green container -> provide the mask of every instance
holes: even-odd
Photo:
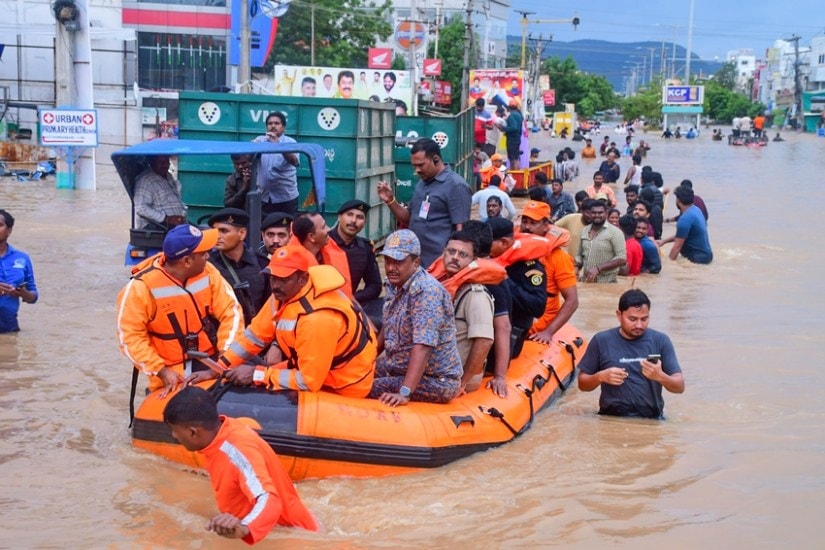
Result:
[[[283,112],[287,117],[286,134],[300,142],[316,143],[324,149],[326,160],[327,197],[326,208],[328,224],[334,223],[336,210],[347,200],[359,198],[379,207],[370,211],[364,235],[376,241],[394,230],[395,223],[385,207],[381,206],[375,189],[379,180],[392,181],[395,147],[395,113],[393,104],[353,100],[191,92],[180,92],[180,139],[250,141],[265,133],[265,119],[270,112]],[[224,158],[181,158],[179,177],[182,183],[184,202],[190,206],[190,220],[196,218],[199,212],[207,213],[222,206],[225,179],[234,170],[228,157]],[[298,171],[298,183],[302,210],[315,210],[305,202],[311,186],[310,172],[305,157]]]
[[[473,159],[473,133],[474,116],[473,109],[468,109],[457,115],[446,117],[398,117],[396,136],[404,138],[412,138],[429,137],[441,145],[441,157],[453,170],[463,177],[468,184],[473,185],[472,163]],[[409,147],[395,147],[394,154],[395,164],[396,198],[399,202],[407,204],[411,201],[414,188],[419,179],[411,164]]]
[[[398,117],[396,135],[400,137],[414,138],[419,137],[429,137],[438,143],[441,148],[441,156],[446,163],[456,163],[473,152],[473,139],[474,109],[468,109],[454,116],[436,117]],[[409,154],[407,150],[405,159],[403,148],[396,148],[395,160],[409,160]]]

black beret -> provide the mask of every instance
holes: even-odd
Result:
[[[261,225],[261,229],[262,231],[274,226],[281,227],[289,227],[294,220],[294,217],[289,214],[281,212],[273,212],[265,217]]]
[[[366,214],[370,208],[369,204],[361,200],[355,199],[346,202],[338,209],[337,214],[341,214],[349,210],[356,209]]]
[[[216,223],[220,222],[239,227],[248,227],[250,217],[246,211],[236,208],[225,208],[215,213],[207,220],[210,227]]]
[[[494,241],[495,240],[505,237],[514,235],[514,225],[512,221],[502,217],[496,217],[488,219],[486,223],[491,227]]]

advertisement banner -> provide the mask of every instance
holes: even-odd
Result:
[[[390,69],[391,67],[393,57],[391,48],[369,48],[368,53],[368,68],[373,69]]]
[[[437,81],[434,82],[433,93],[433,102],[437,104],[446,105],[450,105],[452,101],[452,96],[451,83],[448,81]]]
[[[357,99],[379,101],[389,101],[402,100],[409,108],[413,103],[413,90],[409,71],[386,70],[388,71],[359,68],[309,67],[288,65],[276,65],[274,69],[274,95],[283,96]]]
[[[667,105],[703,104],[704,99],[704,86],[664,86],[663,91],[662,104]]]
[[[425,59],[424,66],[424,76],[437,76],[441,75],[442,69],[442,63],[440,59]]]
[[[488,108],[500,105],[506,107],[511,99],[518,99],[519,107],[523,109],[525,95],[524,82],[524,71],[516,69],[478,69],[469,71],[470,88],[469,93],[469,106],[473,106],[477,98],[484,98]]]
[[[539,76],[539,89],[542,90],[546,90],[550,89],[550,79],[549,75],[544,74]]]
[[[551,89],[543,91],[543,101],[545,106],[555,106],[555,90]]]

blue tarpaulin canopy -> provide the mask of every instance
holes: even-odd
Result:
[[[161,155],[171,156],[194,155],[211,155],[297,153],[308,157],[316,202],[319,210],[323,211],[326,198],[325,167],[324,149],[317,144],[303,143],[262,143],[227,141],[192,140],[186,139],[158,139],[136,145],[114,152],[111,157],[114,165],[130,198],[133,198],[135,180],[138,174],[148,167],[147,157]]]

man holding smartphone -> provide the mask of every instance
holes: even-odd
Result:
[[[616,314],[620,325],[616,328],[597,333],[590,342],[584,356],[579,364],[578,386],[581,391],[589,392],[601,386],[599,414],[662,419],[664,406],[662,387],[673,393],[684,393],[684,380],[673,345],[666,334],[648,328],[651,303],[646,294],[639,289],[631,289],[622,294]]]
[[[31,260],[27,254],[14,248],[8,243],[14,224],[14,217],[5,210],[0,209],[0,333],[14,332],[19,331],[17,316],[21,300],[27,303],[33,303],[37,301],[38,297]]]

